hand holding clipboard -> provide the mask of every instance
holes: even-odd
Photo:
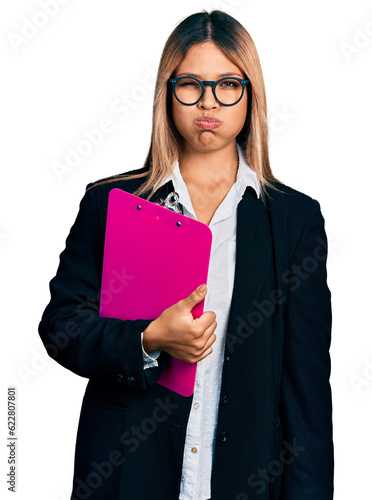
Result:
[[[210,348],[215,339],[213,335],[216,326],[215,322],[216,314],[211,311],[203,314],[202,318],[193,318],[192,311],[196,304],[204,300],[207,290],[206,284],[204,290],[200,292],[201,285],[196,289],[187,297],[168,308],[145,329],[143,337],[143,346],[146,352],[161,351],[165,351],[178,359],[184,360],[189,363],[193,363],[202,359],[211,353]]]
[[[202,283],[207,283],[209,262],[212,242],[212,232],[207,225],[191,218],[167,209],[122,190],[115,188],[109,192],[101,291],[108,290],[114,274],[125,275],[125,285],[111,296],[111,300],[100,300],[100,316],[124,319],[156,319],[168,308],[188,296]],[[196,363],[192,364],[170,357],[171,362],[164,371],[158,383],[186,397],[193,393],[196,373]],[[203,315],[204,299],[191,310],[194,319]]]

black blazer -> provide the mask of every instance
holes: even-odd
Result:
[[[227,331],[211,488],[212,500],[331,500],[333,496],[333,458],[331,393],[329,381],[330,369],[331,296],[326,280],[327,241],[319,202],[281,183],[275,183],[281,192],[270,189],[266,203],[248,186],[238,206],[237,239],[235,278]],[[44,312],[39,327],[39,333],[49,355],[66,368],[89,379],[81,408],[76,444],[72,499],[109,500],[178,500],[186,429],[193,397],[184,398],[156,383],[169,359],[167,352],[160,353],[159,366],[144,371],[140,334],[152,320],[123,321],[113,318],[101,318],[98,314],[108,192],[115,187],[134,193],[144,179],[120,180],[88,189],[81,201],[79,212],[68,236],[56,275],[50,282],[51,299]],[[174,189],[170,180],[154,194],[150,201],[155,201]],[[144,168],[129,173],[144,172]]]

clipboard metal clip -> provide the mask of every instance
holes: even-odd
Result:
[[[183,210],[182,206],[179,202],[179,197],[178,193],[174,191],[174,192],[169,193],[165,200],[163,198],[159,198],[155,203],[166,208],[170,209],[170,210],[183,215]]]

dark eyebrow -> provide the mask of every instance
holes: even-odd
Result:
[[[216,76],[220,78],[225,77],[232,76],[236,76],[241,78],[241,75],[237,73],[231,72],[226,73],[219,74]],[[201,75],[190,73],[181,73],[177,76],[191,76],[196,78],[201,79]]]

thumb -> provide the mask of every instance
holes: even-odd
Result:
[[[191,310],[195,305],[203,300],[206,294],[207,290],[207,286],[204,284],[202,285],[201,285],[197,288],[187,297],[183,300],[184,305],[191,311]]]

